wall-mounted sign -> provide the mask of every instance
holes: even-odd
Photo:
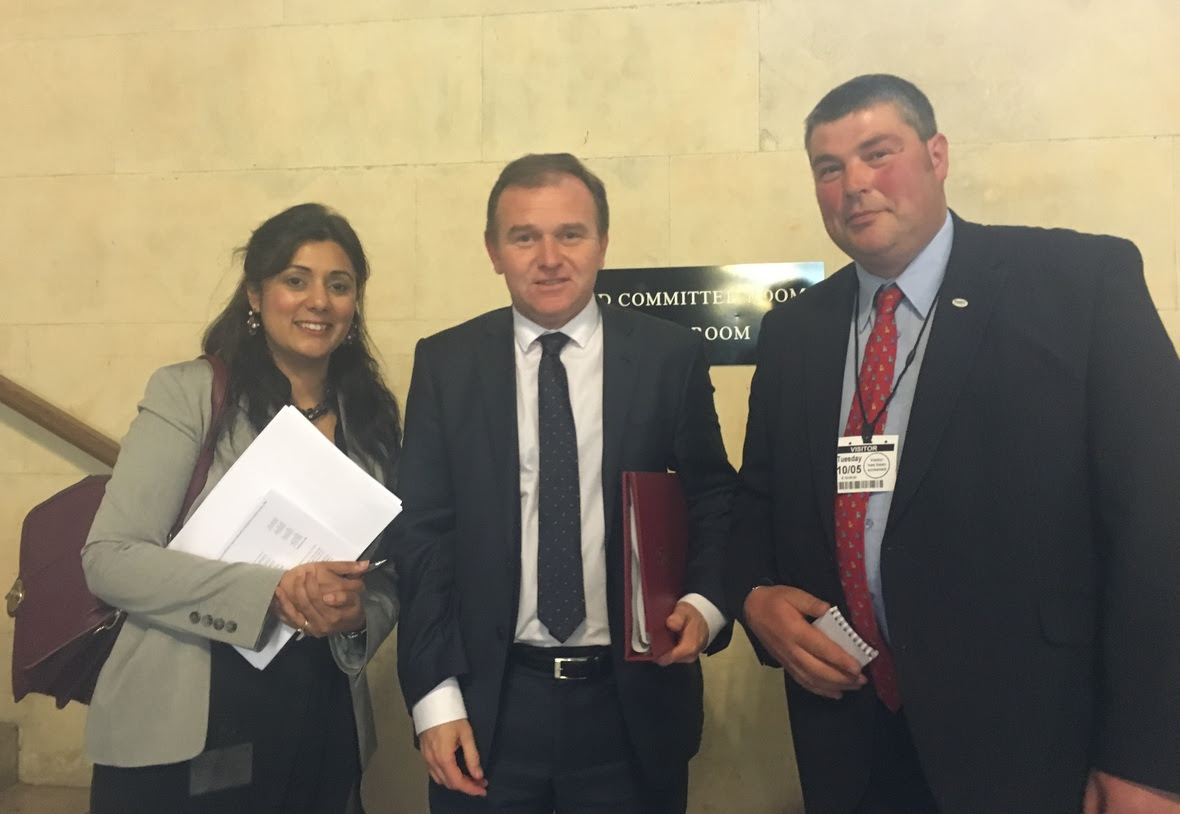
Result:
[[[599,273],[595,290],[600,301],[626,308],[633,308],[680,324],[702,333],[706,340],[710,365],[753,365],[758,333],[763,315],[772,308],[786,302],[823,278],[823,262],[799,262],[707,266],[621,269],[604,269]]]

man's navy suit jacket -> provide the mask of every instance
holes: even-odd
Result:
[[[502,308],[422,340],[417,347],[406,412],[404,449],[400,460],[399,491],[405,507],[395,524],[395,553],[402,603],[398,641],[399,676],[410,708],[445,678],[457,675],[483,764],[489,763],[508,654],[514,638],[520,587],[520,495],[512,309]],[[623,566],[621,472],[677,470],[689,504],[690,528],[687,588],[724,608],[723,559],[735,475],[723,448],[701,336],[678,325],[638,313],[602,305],[603,355],[603,425],[602,486],[605,513],[608,610],[615,674],[631,741],[649,781],[658,787],[662,779],[676,774],[699,748],[703,719],[700,664],[668,666],[623,661]],[[728,643],[729,626],[710,646],[714,651]]]
[[[955,218],[953,246],[918,381],[882,548],[881,570],[887,618],[907,719],[933,792],[945,812],[1077,812],[1090,766],[1152,786],[1180,792],[1180,590],[1180,363],[1145,287],[1140,254],[1128,240],[1065,231],[975,225]],[[835,445],[846,417],[839,414],[856,276],[851,265],[764,318],[738,492],[727,591],[735,613],[753,585],[765,582],[796,586],[848,612],[837,569],[833,529]],[[871,686],[834,702],[807,692],[788,677],[786,695],[808,814],[849,811],[867,783],[874,704]]]

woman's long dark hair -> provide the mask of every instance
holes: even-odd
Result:
[[[305,203],[290,208],[264,222],[252,234],[246,246],[235,253],[243,262],[243,277],[223,311],[209,325],[203,339],[203,352],[220,356],[225,361],[229,372],[228,393],[231,406],[244,400],[247,418],[260,431],[283,406],[291,402],[291,383],[273,362],[263,329],[251,335],[246,323],[249,310],[248,289],[261,290],[263,281],[283,271],[301,246],[308,242],[333,241],[348,255],[357,276],[357,307],[348,339],[330,355],[327,382],[346,406],[349,438],[382,467],[385,482],[390,486],[401,441],[400,411],[395,398],[385,385],[372,353],[361,307],[370,270],[358,236],[344,217],[321,204]]]

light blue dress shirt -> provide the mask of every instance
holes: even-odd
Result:
[[[907,427],[920,370],[935,316],[930,313],[945,274],[953,240],[953,223],[948,211],[945,223],[931,241],[895,280],[873,276],[857,264],[856,269],[860,288],[859,306],[854,325],[850,329],[842,395],[839,432],[842,436],[853,401],[858,374],[856,353],[862,361],[874,319],[874,295],[879,288],[895,283],[905,295],[896,311],[898,342],[894,379],[896,391],[888,406],[884,428],[877,427],[877,434],[898,434],[898,463],[900,467]],[[881,545],[893,495],[892,491],[871,493],[867,504],[865,526],[865,561],[868,585],[874,610],[881,633],[888,640],[888,625],[885,616],[880,566]],[[913,362],[899,384],[897,378],[904,368],[906,359],[918,340],[922,324],[929,314],[930,322],[923,333]]]

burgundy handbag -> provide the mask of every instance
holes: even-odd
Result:
[[[79,556],[105,492],[110,475],[91,475],[59,492],[32,509],[25,517],[20,542],[19,575],[7,596],[7,611],[15,619],[12,660],[12,687],[16,702],[32,691],[54,697],[59,709],[72,700],[89,703],[99,674],[122,627],[125,613],[99,600],[89,591]],[[203,489],[212,461],[217,432],[226,408],[227,371],[221,358],[205,355],[213,370],[211,421],[170,538],[179,530],[196,498]]]

